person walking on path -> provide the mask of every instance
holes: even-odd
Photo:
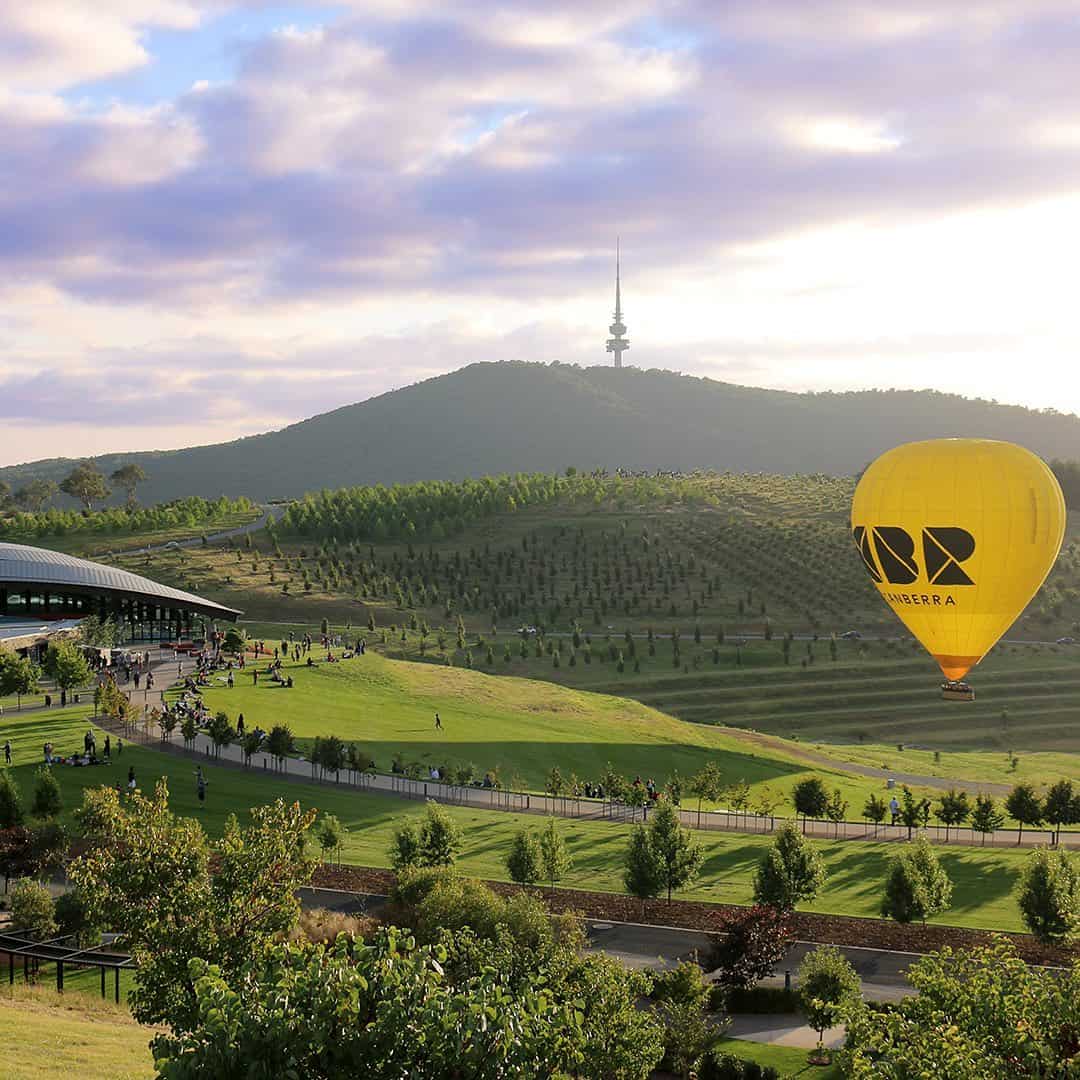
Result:
[[[896,825],[898,819],[900,814],[900,806],[895,794],[891,800],[889,806],[892,818],[892,825]]]
[[[196,769],[196,783],[198,799],[201,803],[205,802],[207,782],[200,765]]]
[[[5,764],[10,765],[12,762],[11,741],[7,740],[4,745]]]
[[[438,711],[435,714],[435,730],[442,730],[443,726]]]

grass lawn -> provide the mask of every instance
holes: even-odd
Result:
[[[388,771],[394,755],[427,765],[473,763],[481,773],[497,766],[504,784],[542,792],[551,768],[557,765],[564,778],[599,779],[609,760],[623,775],[662,782],[676,770],[685,782],[710,759],[718,765],[727,783],[746,780],[755,794],[767,787],[786,805],[793,785],[810,775],[821,775],[830,788],[839,788],[850,803],[849,815],[856,818],[870,792],[884,791],[884,782],[844,773],[840,761],[833,769],[800,761],[779,741],[767,750],[756,748],[718,727],[681,721],[628,698],[584,692],[533,679],[498,677],[467,669],[387,659],[369,650],[366,656],[337,664],[285,664],[296,685],[288,691],[264,678],[254,686],[249,672],[239,673],[233,689],[218,685],[203,695],[209,708],[225,710],[233,720],[242,712],[247,728],[285,723],[301,741],[332,734],[364,746],[382,771]],[[434,712],[439,711],[444,729],[434,729]]]
[[[77,1077],[81,1080],[144,1080],[155,1075],[148,1044],[154,1032],[135,1023],[125,1009],[75,994],[60,996],[47,987],[10,989],[5,982],[0,991],[0,1045],[4,1047],[2,1074],[6,1080],[42,1080],[59,1077]]]
[[[89,768],[59,767],[55,770],[63,791],[66,817],[79,804],[83,787],[124,781],[131,765],[142,788],[150,788],[161,775],[168,778],[174,810],[201,819],[210,833],[219,833],[229,812],[244,816],[248,808],[282,795],[338,816],[350,831],[343,851],[344,861],[362,865],[389,866],[388,850],[394,831],[406,818],[423,813],[422,803],[282,779],[269,772],[208,766],[209,794],[205,806],[198,805],[193,778],[194,762],[188,758],[128,745],[112,765]],[[1026,852],[962,848],[941,848],[941,859],[955,886],[953,909],[938,922],[987,929],[1018,930],[1023,929],[1012,893]],[[817,842],[829,872],[829,881],[819,898],[806,910],[875,917],[889,857],[897,851],[895,845],[852,842]],[[736,903],[750,902],[754,869],[771,841],[762,836],[698,833],[706,855],[701,875],[694,887],[681,894],[684,898]],[[562,827],[575,862],[565,886],[622,892],[621,867],[629,830],[617,823],[566,820]],[[539,827],[539,816],[451,807],[465,837],[459,865],[466,873],[490,879],[508,879],[503,861],[515,831],[523,824]],[[0,726],[0,742],[11,737],[15,750],[14,774],[29,805],[42,743],[49,737],[61,751],[80,746],[87,722],[81,710],[69,709],[42,716],[4,719]]]
[[[753,1061],[761,1065],[774,1067],[782,1077],[812,1077],[816,1080],[839,1080],[843,1075],[837,1065],[822,1067],[807,1064],[808,1050],[753,1042],[744,1040],[724,1038],[718,1044],[721,1051],[732,1054],[744,1060]]]

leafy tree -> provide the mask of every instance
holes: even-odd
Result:
[[[838,836],[839,826],[844,820],[849,805],[839,788],[834,790],[825,809],[825,816],[835,827],[834,831]]]
[[[545,791],[553,796],[559,796],[564,792],[566,786],[560,770],[557,766],[553,766],[551,769],[545,782]]]
[[[9,829],[23,824],[25,817],[20,788],[15,782],[10,769],[2,769],[0,773],[0,829]]]
[[[542,859],[540,843],[532,829],[522,826],[515,834],[505,861],[508,873],[514,882],[525,886],[533,885],[540,877],[542,870]]]
[[[690,832],[682,825],[676,808],[667,799],[659,801],[648,827],[650,841],[660,869],[662,884],[667,893],[667,899],[670,904],[673,891],[684,888],[695,879],[703,861],[703,851]]]
[[[226,712],[218,710],[208,725],[207,732],[215,750],[215,758],[220,758],[221,749],[231,744],[236,737],[236,732]]]
[[[5,876],[4,893],[8,892],[11,879],[30,875],[33,871],[32,832],[23,826],[14,826],[0,830],[0,872]]]
[[[1074,791],[1072,782],[1066,779],[1062,779],[1053,784],[1047,792],[1043,808],[1043,818],[1054,827],[1054,844],[1058,844],[1060,839],[1061,826],[1076,823],[1079,816],[1080,805]]]
[[[78,889],[69,889],[56,899],[54,909],[59,934],[73,937],[76,945],[85,948],[99,944],[101,939],[101,926],[94,923],[88,918],[85,899]]]
[[[11,926],[33,940],[41,941],[50,939],[56,935],[57,927],[54,902],[48,888],[39,882],[29,878],[18,881],[11,893],[10,904]]]
[[[1015,786],[1010,792],[1005,801],[1005,808],[1009,815],[1017,821],[1019,825],[1017,846],[1022,842],[1023,829],[1026,824],[1035,827],[1041,824],[1043,819],[1042,804],[1031,784],[1022,783]]]
[[[572,866],[572,859],[566,846],[565,841],[554,817],[549,817],[539,839],[542,875],[553,891],[558,882],[563,878]]]
[[[31,809],[32,816],[42,819],[50,819],[59,816],[63,807],[63,802],[59,783],[48,766],[43,766],[37,771]]]
[[[865,804],[861,815],[866,819],[872,822],[875,826],[875,837],[877,833],[877,828],[885,819],[888,813],[888,808],[885,800],[881,797],[872,793],[868,798]]]
[[[304,841],[316,815],[280,798],[272,805],[253,808],[246,827],[230,816],[220,839],[209,842],[199,822],[175,816],[169,809],[167,784],[162,779],[151,797],[136,792],[120,806],[118,794],[111,788],[100,789],[94,811],[85,815],[88,850],[71,865],[68,875],[85,897],[88,919],[105,922],[122,935],[136,962],[135,986],[129,998],[133,1014],[141,1023],[168,1024],[176,1035],[196,1029],[201,1022],[198,997],[188,966],[197,957],[218,967],[227,978],[238,974],[295,924],[300,909],[296,890],[309,882],[316,863],[304,855]]]
[[[258,751],[262,744],[262,735],[254,730],[245,732],[240,744],[245,764],[250,765],[251,759]]]
[[[90,461],[84,461],[77,465],[59,484],[60,491],[82,503],[87,511],[92,510],[93,504],[107,499],[110,492],[104,476]]]
[[[66,695],[68,691],[88,683],[92,677],[92,672],[82,649],[72,641],[60,639],[50,643],[46,654],[44,667],[47,674],[54,680],[61,691],[61,705],[66,705]]]
[[[291,730],[287,725],[275,725],[269,733],[266,739],[266,750],[273,758],[279,769],[283,769],[285,760],[295,751],[295,739]]]
[[[727,990],[749,988],[768,975],[783,958],[794,938],[791,913],[766,905],[757,905],[748,909],[739,909],[722,915],[720,934],[713,938],[706,965],[716,971],[716,981]]]
[[[772,906],[782,911],[792,911],[798,903],[814,898],[824,883],[827,874],[821,859],[811,843],[789,822],[780,828],[771,847],[759,863],[754,882],[754,903]]]
[[[961,826],[971,815],[972,809],[966,792],[950,789],[938,800],[938,805],[934,811],[935,816],[946,826],[945,843],[949,841],[949,830],[951,826]]]
[[[925,824],[926,812],[929,804],[925,800],[921,801],[916,799],[910,788],[905,785],[902,787],[900,816],[901,822],[908,828],[908,840],[912,840],[913,830]]]
[[[792,800],[796,813],[803,817],[803,826],[805,832],[805,823],[808,818],[820,819],[824,817],[828,806],[829,796],[824,784],[819,777],[809,777],[796,784],[792,791]]]
[[[420,857],[420,837],[418,828],[412,820],[406,820],[395,832],[390,851],[391,864],[395,871],[399,872],[405,869],[419,865]]]
[[[348,833],[347,827],[333,814],[322,814],[313,832],[325,856],[331,861],[336,857],[340,862],[340,852]]]
[[[921,958],[910,966],[907,977],[918,993],[906,997],[887,1013],[857,1007],[847,1012],[847,1046],[841,1057],[845,1075],[857,1079],[930,1077],[946,1080],[999,1080],[1016,1077],[1068,1077],[1075,1064],[1077,1033],[1080,1028],[1080,966],[1064,973],[1026,966],[1011,944],[1000,941],[992,946],[960,951],[944,950]]]
[[[1042,943],[1065,944],[1073,940],[1080,928],[1080,870],[1073,859],[1062,850],[1038,849],[1029,856],[1023,868],[1018,887],[1018,903],[1025,923],[1032,934]]]
[[[39,513],[48,501],[52,499],[59,489],[56,483],[52,481],[38,479],[29,481],[27,484],[16,490],[12,498],[15,503],[30,512]]]
[[[21,712],[21,696],[37,692],[41,673],[39,668],[30,659],[0,648],[0,696],[17,695],[17,707]]]
[[[479,942],[465,930],[449,935],[444,943],[420,946],[392,926],[361,945],[343,937],[331,945],[279,944],[231,976],[200,960],[192,964],[187,978],[196,989],[199,1023],[190,1031],[159,1035],[152,1046],[162,1080],[193,1080],[207,1076],[280,1076],[282,1061],[306,1080],[332,1080],[349,1075],[409,1077],[418,1080],[467,1075],[472,1080],[496,1080],[501,1077],[574,1075],[582,1080],[646,1080],[663,1055],[662,1031],[654,1017],[636,1007],[645,980],[605,957],[580,957],[557,945],[532,955],[505,942]]]
[[[461,830],[450,815],[439,803],[429,800],[426,806],[425,815],[419,827],[419,852],[418,865],[428,867],[453,866],[462,843]]]
[[[97,616],[91,615],[82,619],[79,624],[78,633],[79,640],[86,646],[102,648],[112,647],[116,645],[118,638],[117,626],[111,618],[101,619]]]
[[[921,837],[905,845],[904,849],[892,857],[881,907],[881,914],[900,923],[907,923],[919,918],[925,926],[927,919],[949,908],[952,895],[952,884],[926,837]]]
[[[54,820],[46,820],[35,826],[30,832],[30,873],[42,880],[47,879],[62,867],[70,846],[69,832],[63,824]]]
[[[971,820],[972,828],[982,834],[982,845],[985,846],[986,836],[1001,828],[1005,821],[1005,817],[992,796],[980,794],[977,796]]]
[[[134,505],[136,501],[136,490],[139,484],[144,482],[149,478],[141,466],[135,463],[129,463],[115,469],[110,476],[110,480],[118,487],[126,493],[128,506]]]
[[[641,899],[643,913],[646,900],[657,897],[664,888],[662,867],[650,841],[649,833],[645,825],[639,824],[632,829],[625,856],[624,869],[624,884],[630,894]]]
[[[809,1024],[819,1035],[818,1050],[822,1049],[824,1031],[840,1022],[846,1012],[860,999],[861,985],[858,974],[836,946],[823,945],[808,953],[801,962],[798,971],[798,993],[800,1004]]]

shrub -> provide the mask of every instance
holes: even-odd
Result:
[[[709,986],[705,983],[700,965],[686,961],[678,964],[675,968],[657,973],[654,977],[653,987],[650,996],[654,1002],[690,1003],[699,1008],[703,1008],[709,995]]]
[[[37,772],[31,810],[32,816],[44,819],[58,816],[62,809],[63,803],[59,784],[52,772],[47,766],[42,766]]]
[[[399,874],[390,894],[390,903],[398,908],[411,926],[410,915],[413,911],[441,881],[453,877],[453,870],[442,867],[413,867],[404,868]]]
[[[11,926],[36,940],[44,940],[55,936],[57,928],[55,916],[55,906],[49,890],[39,882],[29,879],[22,879],[12,890],[10,902]]]

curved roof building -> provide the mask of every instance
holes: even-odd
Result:
[[[189,623],[193,614],[234,622],[241,612],[181,590],[162,585],[140,575],[49,550],[23,545],[0,542],[0,615],[48,620],[100,615],[143,626],[147,635],[157,636],[152,627],[158,626],[162,633],[168,633],[167,627],[177,623]]]

